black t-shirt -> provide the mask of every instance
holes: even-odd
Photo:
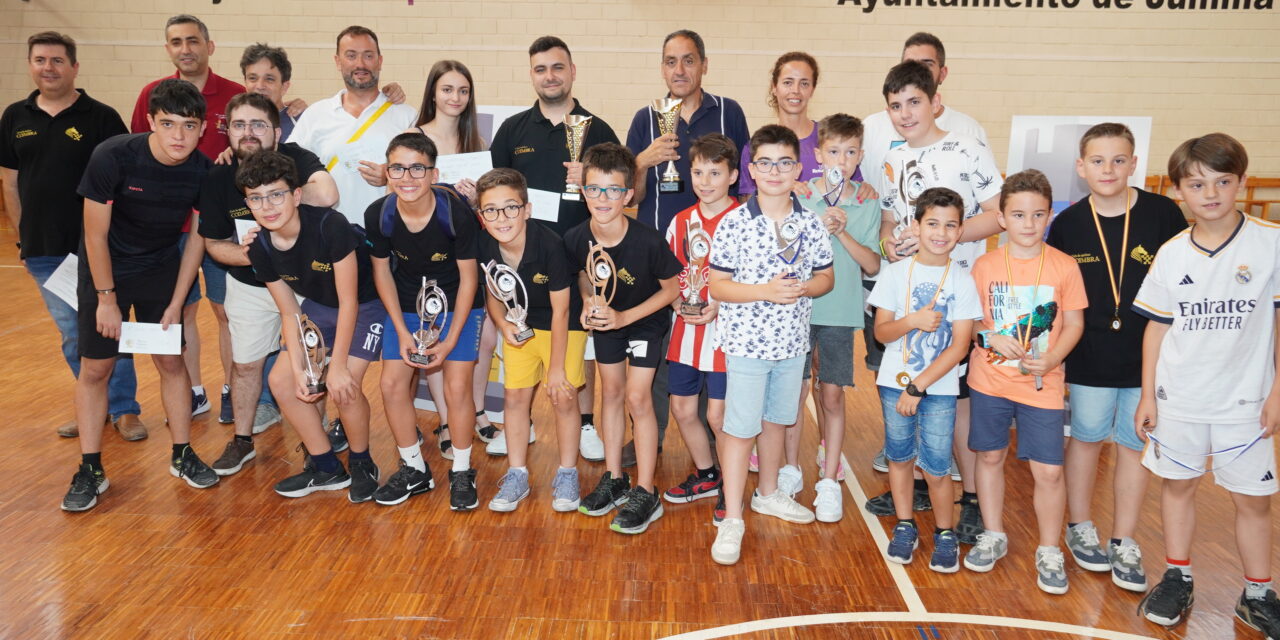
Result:
[[[151,133],[118,135],[95,148],[78,188],[78,193],[85,198],[112,206],[108,243],[115,278],[143,273],[176,264],[179,259],[178,243],[198,199],[201,184],[212,163],[201,153],[194,151],[181,165],[169,166],[160,163],[151,153],[148,142]]]
[[[239,161],[236,157],[230,165],[215,165],[206,176],[197,206],[199,214],[199,236],[216,240],[235,240],[235,219],[253,219],[251,212],[245,204],[243,192],[235,186],[235,174],[239,166]],[[279,145],[277,150],[294,160],[300,182],[305,184],[314,173],[326,170],[316,155],[294,143],[284,143]],[[257,278],[251,266],[232,266],[224,265],[231,276],[243,283],[254,286],[265,286]]]
[[[457,299],[460,276],[458,260],[475,260],[477,236],[481,233],[479,219],[470,206],[449,187],[437,186],[432,188],[436,201],[435,209],[425,227],[416,233],[408,230],[399,212],[392,216],[390,237],[384,234],[382,226],[382,208],[389,195],[376,200],[365,210],[365,228],[373,257],[388,258],[393,255],[392,268],[402,312],[413,313],[424,277],[435,282],[447,295],[449,312],[454,309]],[[484,294],[482,277],[477,267],[477,286],[471,309],[483,308]],[[446,233],[441,218],[449,215],[453,231],[452,238]]]
[[[565,191],[567,170],[562,164],[569,161],[564,123],[553,126],[535,102],[532,108],[514,115],[503,122],[490,145],[493,167],[514,168],[525,176],[530,188],[560,193]],[[584,200],[568,201],[561,199],[557,222],[538,221],[549,227],[562,237],[571,229],[590,217]],[[575,98],[571,114],[594,117],[588,127],[583,145],[583,155],[592,146],[606,142],[619,143],[618,138],[610,126],[598,116],[594,116],[582,107]]]
[[[271,232],[264,229],[250,246],[249,257],[257,278],[265,283],[283,280],[300,296],[326,306],[337,309],[339,302],[332,265],[355,251],[358,268],[358,302],[363,303],[378,299],[373,282],[367,247],[344,216],[331,209],[300,205],[298,209],[300,232],[293,247],[285,250],[276,248],[271,242]]]
[[[642,304],[661,289],[660,280],[675,277],[684,267],[672,253],[664,237],[652,228],[627,218],[627,229],[621,241],[616,246],[604,248],[616,267],[617,290],[610,305],[616,311],[627,310]],[[570,230],[564,239],[568,255],[575,268],[575,275],[585,269],[591,243],[598,243],[587,221]],[[621,330],[649,331],[658,334],[665,333],[670,325],[671,309],[664,306],[645,318],[637,321]]]
[[[128,132],[119,114],[112,108],[90,97],[80,89],[80,95],[72,105],[52,117],[37,106],[38,91],[34,91],[25,99],[9,106],[0,117],[0,167],[18,171],[18,192],[22,210],[19,233],[22,244],[21,257],[60,256],[76,252],[80,244],[83,215],[83,199],[75,190],[95,148],[110,137]]]
[[[551,331],[552,315],[550,292],[569,289],[569,329],[581,331],[580,317],[582,302],[577,283],[577,270],[571,266],[561,238],[548,228],[535,224],[527,224],[524,251],[516,270],[528,294],[528,315],[525,322],[532,328]],[[492,261],[504,263],[499,244],[487,231],[480,235],[477,254],[478,264],[482,267]],[[483,279],[480,286],[485,286]]]
[[[1163,244],[1187,226],[1185,216],[1170,198],[1136,189],[1138,196],[1131,206],[1129,236],[1123,281],[1120,288],[1120,306],[1121,332],[1112,332],[1110,328],[1115,312],[1115,303],[1098,233],[1087,197],[1074,203],[1055,218],[1048,234],[1047,243],[1075,258],[1081,271],[1089,304],[1085,311],[1085,331],[1080,341],[1066,360],[1066,382],[1073,384],[1112,388],[1141,387],[1142,340],[1147,320],[1132,310],[1132,304],[1158,250]],[[1112,273],[1118,279],[1125,216],[1099,217],[1112,264]]]

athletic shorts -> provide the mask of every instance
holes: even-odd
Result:
[[[677,361],[668,360],[668,394],[685,397],[690,396],[698,396],[705,384],[709,399],[724,400],[726,393],[726,372],[703,371]]]
[[[274,300],[266,288],[246,284],[228,276],[224,307],[228,319],[234,363],[243,364],[254,363],[279,350],[281,338],[281,315]]]
[[[1062,432],[1064,410],[1038,408],[971,389],[969,448],[975,451],[993,451],[1005,449],[1010,445],[1010,428],[1015,421],[1018,435],[1016,457],[1021,460],[1028,460],[1051,465],[1062,465],[1064,460],[1064,440]]]
[[[145,323],[159,323],[172,299],[177,282],[179,265],[175,262],[147,272],[114,279],[116,303],[119,307],[122,321],[129,321]],[[118,341],[104,337],[98,332],[96,315],[99,301],[86,261],[81,261],[77,291],[78,303],[77,317],[79,356],[93,359],[107,359],[121,355],[131,358],[131,354],[120,354]]]
[[[1212,470],[1216,483],[1231,492],[1246,495],[1268,496],[1277,493],[1274,439],[1261,439],[1244,451],[1234,450],[1209,456],[1213,452],[1249,444],[1258,434],[1261,425],[1255,423],[1235,424],[1215,424],[1189,423],[1161,417],[1153,433],[1162,445],[1152,440],[1148,442],[1142,460],[1143,465],[1159,477],[1169,479],[1191,479],[1204,475],[1202,469]]]
[[[551,360],[552,332],[548,330],[534,329],[534,336],[517,347],[503,341],[502,347],[504,371],[504,389],[522,389],[532,387],[545,379]],[[583,354],[587,340],[586,331],[568,330],[564,366],[566,380],[575,387],[581,387],[584,383]]]
[[[810,325],[810,349],[805,359],[803,376],[807,381],[811,376],[811,365],[814,354],[818,356],[818,378],[820,382],[847,387],[854,387],[854,329],[849,327]]]
[[[380,358],[386,312],[380,300],[376,299],[359,305],[356,323],[349,351],[348,356],[376,363]],[[320,330],[331,358],[334,345],[338,314],[338,309],[320,304],[305,298],[301,304],[301,310]],[[283,348],[287,350],[297,345],[284,344]]]
[[[596,332],[593,336],[596,360],[600,364],[614,364],[626,361],[632,366],[656,369],[665,358],[665,352],[662,347],[664,333],[655,333],[651,330],[635,330],[631,327],[624,328],[607,332]]]
[[[464,361],[476,362],[483,323],[485,318],[484,309],[472,309],[468,315],[457,342],[445,359],[449,361]],[[397,333],[393,329],[388,331],[383,343],[382,356],[385,360],[402,361]],[[403,313],[404,321],[410,332],[416,331],[419,325],[419,316],[415,313]],[[451,328],[454,314],[446,311],[441,332],[441,339],[448,335]],[[386,315],[385,320],[387,327],[393,327],[390,317]]]

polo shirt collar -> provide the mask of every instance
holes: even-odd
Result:
[[[764,216],[764,215],[759,205],[757,195],[752,195],[745,204],[752,220]],[[794,193],[791,194],[792,214],[798,213],[803,211],[803,207]]]
[[[332,107],[332,112],[345,112],[342,100],[343,97],[348,90],[344,88],[333,96],[334,103]],[[361,116],[373,109],[380,107],[383,102],[388,101],[385,95],[380,89],[375,100],[362,111]]]
[[[702,100],[699,107],[689,119],[689,124],[691,125],[698,120],[705,116],[713,109],[717,110],[721,108],[721,98],[710,93],[704,89],[700,89],[702,96]],[[671,97],[670,91],[666,97]]]
[[[84,100],[88,95],[84,89],[78,88],[76,90],[81,96],[66,109],[63,111],[74,111],[81,112],[88,111],[90,107],[89,100]],[[40,110],[37,101],[39,94],[39,89],[32,91],[28,96],[25,102],[26,107],[32,110]]]
[[[225,82],[225,79],[213,72],[211,67],[209,70],[209,76],[204,86],[201,91],[202,95],[218,95],[222,90],[222,86]],[[182,79],[180,71],[175,71],[172,78],[177,79]]]
[[[533,122],[540,123],[550,123],[549,119],[541,112],[539,100],[534,102],[531,111]],[[584,109],[583,109],[577,99],[573,97],[574,106],[570,113],[576,115],[592,115]]]

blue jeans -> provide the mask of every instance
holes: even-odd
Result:
[[[61,335],[61,347],[64,358],[74,375],[78,377],[80,369],[80,359],[78,351],[77,311],[43,286],[66,256],[38,256],[25,259],[26,269],[35,281],[46,306]],[[108,413],[113,420],[127,414],[138,415],[142,411],[136,400],[137,382],[132,358],[117,358],[108,386]]]

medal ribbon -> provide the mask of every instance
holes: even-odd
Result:
[[[1046,253],[1045,247],[1042,245],[1031,307],[1027,319],[1027,327],[1025,337],[1015,317],[1014,326],[1015,334],[1025,354],[1030,344],[1034,311],[1038,303],[1038,296]],[[1008,279],[1008,286],[1012,294],[1014,284],[1009,254],[1008,242],[1004,247],[1004,258]]]
[[[1096,210],[1092,196],[1088,197],[1093,218],[1100,242],[1115,305],[1114,320],[1119,318],[1121,295],[1121,288],[1124,276],[1130,225],[1130,209],[1132,192],[1126,185],[1126,198],[1124,228],[1120,255],[1119,278],[1116,278],[1110,257],[1106,239],[1101,226],[1099,216]]]

